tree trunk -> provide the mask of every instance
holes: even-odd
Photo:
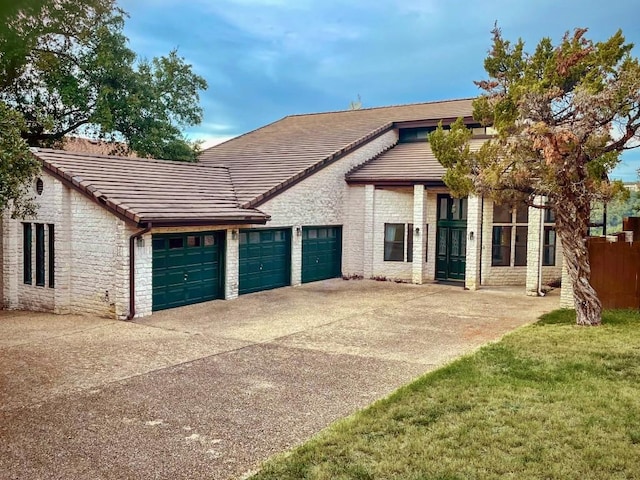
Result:
[[[565,200],[559,200],[556,209],[556,221],[557,233],[562,245],[565,265],[572,282],[577,325],[586,326],[596,326],[601,324],[602,306],[596,292],[589,282],[590,278],[590,267],[588,251],[586,243],[590,213],[590,204],[582,205],[578,202]]]

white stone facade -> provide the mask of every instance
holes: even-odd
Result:
[[[124,222],[84,196],[44,172],[41,177],[43,184],[42,196],[33,193],[39,206],[37,217],[23,220],[14,220],[5,215],[3,219],[2,255],[3,275],[2,301],[5,308],[55,312],[60,313],[89,313],[111,317],[124,318],[128,312],[128,257],[127,234],[133,231]],[[36,259],[35,224],[45,224],[45,259],[45,284],[37,287],[35,279]],[[33,276],[31,284],[24,283],[23,238],[23,223],[33,224],[31,258]],[[54,285],[49,284],[49,225],[53,225],[55,234]]]
[[[39,310],[61,313],[87,313],[121,319],[151,315],[153,300],[153,235],[176,232],[225,231],[224,281],[224,299],[237,298],[239,288],[239,230],[250,228],[291,228],[291,285],[299,285],[302,280],[302,237],[297,233],[304,226],[342,226],[342,275],[418,283],[435,281],[438,194],[448,192],[444,187],[352,185],[346,183],[345,176],[349,171],[394,145],[398,139],[398,132],[391,130],[379,136],[259,205],[258,209],[272,217],[266,226],[224,225],[195,227],[155,228],[142,233],[141,229],[120,219],[105,208],[43,171],[44,190],[41,196],[34,194],[39,205],[37,217],[23,221],[13,220],[5,216],[1,223],[2,239],[0,246],[1,271],[0,288],[4,308]],[[533,209],[529,212],[527,267],[499,267],[491,265],[493,213],[491,201],[477,197],[470,197],[468,203],[465,287],[473,290],[485,285],[524,285],[529,293],[536,292],[540,249],[536,246],[542,227],[540,211]],[[55,286],[49,287],[47,274],[43,286],[23,282],[23,222],[54,226],[55,232]],[[403,260],[385,261],[385,224],[402,224],[404,229]],[[556,266],[542,268],[543,282],[561,277],[561,255],[559,244],[556,249]],[[130,308],[130,248],[132,244],[134,260],[134,313]],[[34,227],[31,263],[35,272],[36,259]],[[48,231],[45,227],[45,258],[48,258]]]

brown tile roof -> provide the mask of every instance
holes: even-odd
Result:
[[[362,144],[391,129],[394,123],[425,120],[446,120],[472,116],[472,99],[464,99],[417,104],[291,116],[206,150],[199,157],[201,163],[207,165],[223,165],[229,167],[239,201],[244,206],[256,206],[283,189],[328,164]]]
[[[269,216],[257,210],[240,208],[233,188],[228,169],[194,163],[86,154],[46,149],[34,151],[35,156],[41,160],[44,169],[121,217],[137,223],[152,222],[154,226],[183,224],[198,225],[229,223],[265,223]]]
[[[405,184],[409,185],[414,183],[437,184],[445,185],[442,180],[445,170],[436,158],[431,149],[430,144],[426,141],[400,143],[364,164],[354,169],[345,176],[348,183],[368,183]],[[477,150],[486,141],[482,139],[472,139],[470,143],[471,150]]]

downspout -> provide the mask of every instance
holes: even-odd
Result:
[[[126,319],[128,321],[132,320],[135,316],[136,312],[135,295],[135,243],[136,239],[140,238],[152,229],[152,223],[148,222],[145,228],[133,234],[129,238],[129,313]]]
[[[480,247],[479,252],[479,283],[480,283],[479,287],[482,287],[483,282],[482,281],[482,268],[483,256],[482,254],[484,245],[483,244],[484,217],[484,195],[481,198],[481,216],[479,236]]]

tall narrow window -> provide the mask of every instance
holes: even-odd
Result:
[[[44,224],[36,224],[36,286],[45,286],[45,245]]]
[[[492,253],[492,266],[510,266],[511,250],[511,236],[512,226],[493,226]]]
[[[404,261],[404,244],[405,224],[385,224],[384,251],[384,261]]]
[[[407,227],[407,262],[412,262],[413,260],[413,237],[414,233],[413,228],[413,224],[408,224]]]
[[[543,266],[555,266],[556,246],[556,236],[555,227],[551,226],[545,226],[544,229],[543,257]]]
[[[48,227],[48,286],[53,289],[55,285],[55,233],[53,224],[49,224]]]
[[[23,280],[25,284],[32,285],[32,225],[29,223],[23,223]]]

